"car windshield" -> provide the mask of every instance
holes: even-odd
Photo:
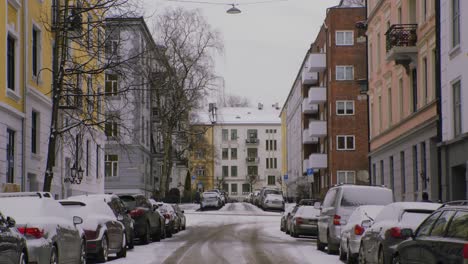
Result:
[[[277,190],[265,190],[264,193],[265,195],[274,194],[281,195],[281,191]]]
[[[211,192],[206,192],[208,193],[203,193],[203,198],[215,198],[217,197],[217,193]]]
[[[134,197],[132,196],[121,196],[120,198],[123,202],[127,208],[127,209],[132,210],[136,207],[136,201]]]
[[[393,202],[393,195],[391,190],[383,188],[377,187],[373,188],[365,187],[354,187],[350,188],[343,188],[343,195],[341,201],[341,206],[347,207],[356,207],[362,205],[386,205]]]
[[[411,227],[417,227],[433,212],[429,211],[405,211],[403,213],[400,221],[403,225]]]

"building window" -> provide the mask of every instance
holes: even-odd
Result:
[[[413,185],[414,189],[413,187],[414,192],[417,192],[419,189],[419,180],[418,157],[418,152],[417,145],[414,145],[413,148],[413,181],[414,181]]]
[[[117,177],[118,175],[118,155],[105,155],[105,176],[108,177]]]
[[[7,183],[14,183],[14,175],[15,147],[15,131],[10,129],[7,129],[7,143],[6,147],[7,161],[7,170],[6,174],[7,178]]]
[[[97,145],[96,148],[96,179],[99,179],[100,177],[100,150],[101,146],[99,145]]]
[[[195,152],[196,159],[200,160],[204,159],[204,150],[202,149],[197,149]]]
[[[413,69],[411,73],[412,89],[412,112],[416,112],[417,110],[417,102],[418,98],[417,87],[417,68]]]
[[[222,175],[223,179],[225,177],[229,177],[229,167],[227,166],[222,166]]]
[[[204,177],[205,175],[205,168],[202,166],[198,166],[196,169],[195,173],[197,177]]]
[[[399,92],[399,114],[400,120],[402,120],[404,116],[404,96],[403,83],[403,79],[401,78],[399,78],[398,86]]]
[[[33,76],[37,76],[38,74],[39,65],[40,47],[40,33],[33,25],[32,32],[32,72]]]
[[[105,124],[105,133],[109,140],[110,139],[114,139],[119,136],[119,127],[116,117],[110,116],[108,116],[106,121]]]
[[[398,24],[401,24],[402,22],[402,8],[400,7],[398,7],[397,14],[397,20]]]
[[[354,184],[355,182],[355,171],[337,171],[337,179],[338,183],[343,183]]]
[[[390,156],[389,163],[389,168],[390,182],[390,186],[393,192],[394,192],[394,163],[393,156]]]
[[[231,129],[231,140],[237,140],[238,136],[237,135],[237,129]]]
[[[7,40],[7,88],[11,90],[15,90],[15,76],[16,76],[15,49],[16,41],[12,36],[8,35]]]
[[[258,167],[256,166],[248,166],[247,169],[247,173],[248,175],[257,176],[258,174]]]
[[[460,135],[462,131],[462,112],[461,91],[461,82],[460,80],[455,82],[452,86],[453,92],[453,112],[454,132],[454,137],[456,137]]]
[[[384,162],[382,159],[380,162],[380,172],[381,184],[384,185],[385,185],[385,181],[384,168]]]
[[[336,66],[336,80],[353,80],[354,78],[354,70],[353,66]]]
[[[337,150],[354,150],[355,148],[355,137],[350,135],[340,135],[342,136],[337,136]]]
[[[275,185],[276,183],[275,184],[276,177],[271,175],[269,175],[267,179],[268,183],[268,185]]]
[[[231,194],[233,195],[237,195],[238,189],[237,190],[238,184],[236,183],[232,183],[231,186]]]
[[[460,1],[458,0],[452,0],[452,19],[451,23],[452,33],[452,47],[456,47],[461,44],[460,43]]]
[[[270,140],[266,140],[266,149],[267,151],[271,148],[269,146]]]
[[[392,86],[388,87],[387,101],[388,105],[388,116],[389,128],[392,125],[393,121],[393,117],[392,110],[393,112],[392,95],[392,91],[391,87]]]
[[[353,45],[354,43],[354,32],[352,31],[336,31],[336,45],[339,46],[346,46]]]
[[[227,160],[229,155],[228,150],[228,148],[223,148],[222,151],[222,158],[223,160]]]
[[[379,124],[378,122],[379,128],[379,133],[380,131],[381,133],[383,124],[382,119],[382,99],[380,95],[378,97],[378,113],[379,121],[378,119]]]
[[[88,75],[90,76],[87,79],[87,108],[88,114],[92,114],[94,111],[94,93],[93,86],[92,75]]]
[[[406,191],[406,170],[405,157],[405,153],[406,152],[402,151],[400,153],[400,168],[401,186],[401,191],[402,195],[405,195]]]
[[[243,184],[242,185],[242,194],[245,195],[250,193],[250,184],[246,183],[245,183]]]
[[[114,74],[105,74],[105,92],[106,96],[116,96],[118,92],[118,75]]]
[[[237,148],[231,148],[231,160],[237,160]]]
[[[258,149],[256,148],[248,148],[247,151],[247,157],[250,158],[257,158],[258,156]]]
[[[31,126],[31,152],[35,154],[37,154],[39,145],[38,143],[39,141],[40,130],[39,129],[39,113],[34,111],[32,111]]]
[[[237,177],[238,175],[238,171],[237,166],[231,166],[231,177]]]
[[[422,180],[423,188],[425,191],[427,188],[427,182],[426,178],[427,176],[427,172],[426,152],[426,144],[427,143],[423,142],[421,144],[421,176]]]
[[[249,129],[247,132],[249,140],[250,139],[257,139],[257,130],[255,129]]]
[[[354,115],[354,101],[336,101],[336,114],[339,115]]]
[[[227,129],[222,129],[222,141],[227,141],[229,140],[228,137],[229,130]]]
[[[423,97],[424,95],[423,102],[425,104],[427,104],[428,100],[428,64],[427,59],[425,56],[422,61],[423,61],[423,86],[424,90]]]

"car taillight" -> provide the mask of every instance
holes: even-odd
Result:
[[[361,226],[357,224],[356,224],[354,228],[354,231],[355,235],[362,235],[364,233],[365,229]]]
[[[171,219],[170,214],[166,214],[168,213],[164,214],[165,219],[170,219],[170,217]]]
[[[301,217],[297,217],[296,220],[296,224],[298,225],[303,224],[303,219]]]
[[[340,225],[341,223],[341,216],[337,215],[334,215],[333,222],[334,225]]]
[[[395,238],[400,239],[402,238],[401,231],[402,230],[398,227],[394,227],[390,229],[389,228],[389,233],[391,237]]]
[[[94,230],[84,230],[85,235],[87,240],[92,240],[96,238],[97,238],[98,234],[98,232]]]
[[[464,260],[468,260],[468,244],[465,244],[463,250],[463,258]]]
[[[42,238],[44,235],[44,230],[38,229],[40,228],[30,227],[19,227],[18,230],[20,233],[27,237],[33,237],[37,239]]]
[[[144,215],[145,211],[146,210],[140,209],[135,209],[131,211],[130,212],[130,216],[133,218],[138,217]]]

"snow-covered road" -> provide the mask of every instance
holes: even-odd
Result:
[[[292,238],[279,230],[280,222],[280,213],[263,211],[258,208],[245,203],[228,204],[219,210],[199,212],[195,211],[196,207],[188,205],[184,206],[187,220],[187,230],[178,233],[171,238],[167,239],[144,246],[137,246],[128,252],[127,258],[112,260],[108,263],[117,264],[125,263],[148,264],[167,263],[165,264],[186,263],[194,264],[203,263],[233,263],[237,264],[246,263],[315,263],[319,264],[336,263],[343,263],[338,260],[338,256],[331,256],[316,250],[315,240],[306,238]]]

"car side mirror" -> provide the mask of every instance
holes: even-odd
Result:
[[[314,208],[320,210],[322,209],[321,203],[319,202],[315,202],[314,204]]]
[[[180,211],[184,214],[185,213],[184,210]]]
[[[77,216],[73,216],[73,224],[76,225],[81,224],[83,223],[83,219],[81,217]]]
[[[16,221],[11,217],[7,217],[6,221],[9,228],[10,227],[14,227],[16,225]]]
[[[119,221],[123,221],[124,219],[124,217],[123,216],[119,214],[117,217],[118,222]]]
[[[366,229],[370,227],[371,227],[372,223],[372,221],[370,220],[363,220],[361,224],[362,227]]]
[[[404,228],[399,232],[401,232],[401,236],[403,239],[407,239],[414,236],[414,233],[412,229],[408,228]]]

